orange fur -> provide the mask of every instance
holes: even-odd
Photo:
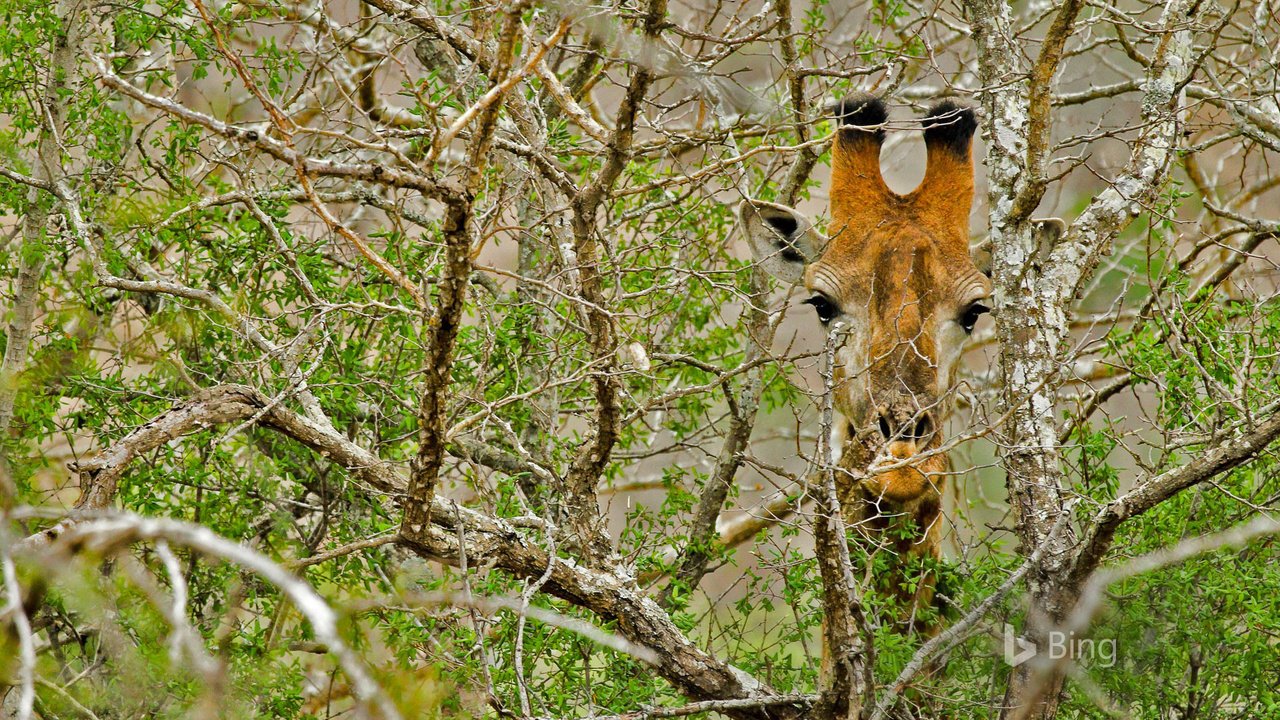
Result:
[[[844,229],[856,230],[870,228],[899,198],[886,186],[881,171],[880,162],[881,140],[867,132],[847,127],[840,130],[833,145],[831,187],[831,196],[833,223],[833,237],[839,237]]]
[[[913,206],[914,214],[917,222],[956,251],[968,252],[969,218],[973,202],[974,186],[972,159],[967,155],[959,157],[946,148],[929,147],[928,156],[928,171],[919,187],[906,198],[907,203]]]
[[[865,313],[868,326],[860,335],[866,360],[865,375],[852,376],[857,368],[837,367],[835,380],[842,387],[859,389],[838,391],[835,405],[848,422],[840,465],[850,471],[838,488],[847,524],[873,552],[894,552],[902,568],[912,557],[940,558],[942,495],[949,466],[945,455],[934,454],[901,468],[871,476],[857,484],[848,478],[863,472],[879,451],[893,460],[907,461],[941,446],[940,422],[946,410],[944,393],[954,378],[940,376],[940,350],[937,339],[968,303],[990,292],[990,282],[979,274],[968,254],[968,220],[973,201],[974,183],[970,144],[975,124],[972,111],[944,100],[925,117],[928,164],[924,179],[914,191],[902,196],[887,188],[879,167],[883,131],[866,126],[884,123],[885,107],[874,99],[854,97],[837,108],[846,126],[840,129],[832,150],[831,238],[820,257],[805,269],[806,286],[835,302],[845,313]],[[905,576],[897,573],[876,580],[882,589],[896,595],[908,610],[903,623],[934,600],[934,579],[928,575],[909,592]],[[877,424],[897,429],[921,427],[921,417],[928,417],[934,431],[914,437],[886,440]],[[914,536],[886,541],[886,534],[909,518],[915,527]],[[914,623],[914,630],[932,632],[933,628]]]

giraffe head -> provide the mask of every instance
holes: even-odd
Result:
[[[822,323],[839,320],[847,326],[846,340],[836,355],[834,407],[842,414],[845,462],[866,463],[875,457],[906,462],[941,445],[940,427],[962,349],[979,316],[984,313],[992,285],[968,254],[968,221],[974,192],[971,141],[977,124],[972,109],[945,100],[935,105],[923,119],[927,156],[927,173],[918,188],[903,196],[887,188],[880,171],[880,153],[888,111],[879,99],[858,96],[841,102],[836,108],[840,126],[832,149],[831,222],[827,237],[819,233],[802,213],[781,205],[747,199],[738,212],[756,259],[775,276],[787,283],[802,282]],[[898,469],[872,476],[864,485],[871,495],[902,503],[937,494],[947,460],[935,452]]]

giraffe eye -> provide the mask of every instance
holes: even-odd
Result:
[[[838,307],[826,297],[822,295],[816,295],[802,302],[813,306],[817,312],[819,319],[824,325],[830,323],[839,313]]]
[[[980,316],[991,311],[988,307],[979,302],[976,302],[969,305],[960,316],[957,321],[968,335],[972,332],[977,321]]]

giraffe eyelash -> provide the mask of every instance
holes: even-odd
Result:
[[[804,304],[808,304],[813,306],[817,312],[820,321],[825,325],[830,323],[840,312],[838,307],[829,299],[822,295],[815,295],[803,301]]]
[[[979,302],[974,302],[967,307],[957,320],[967,334],[971,334],[977,321],[981,315],[989,312],[991,309]]]

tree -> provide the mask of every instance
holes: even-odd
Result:
[[[1268,2],[1084,4],[770,3],[458,4],[436,1],[164,3],[5,0],[0,74],[5,348],[0,373],[0,478],[4,479],[5,710],[19,717],[412,715],[848,717],[1262,717],[1280,704],[1273,665],[1280,618],[1276,531],[1280,311],[1276,291],[1279,18]],[[749,258],[733,212],[744,198],[803,207],[824,226],[833,101],[863,91],[886,99],[891,131],[917,129],[920,110],[947,96],[979,108],[980,131],[972,248],[990,258],[993,319],[979,321],[945,435],[954,473],[942,565],[938,634],[902,633],[891,620],[895,599],[875,585],[886,553],[837,541],[847,573],[819,572],[812,539],[832,514],[831,363],[839,331],[824,340],[801,289],[772,283]],[[909,185],[919,133],[892,132],[882,159],[893,185]],[[1040,652],[1013,668],[1001,656],[1003,628]],[[847,687],[818,670],[824,647],[846,668]],[[847,638],[819,629],[833,612],[847,615]]]

